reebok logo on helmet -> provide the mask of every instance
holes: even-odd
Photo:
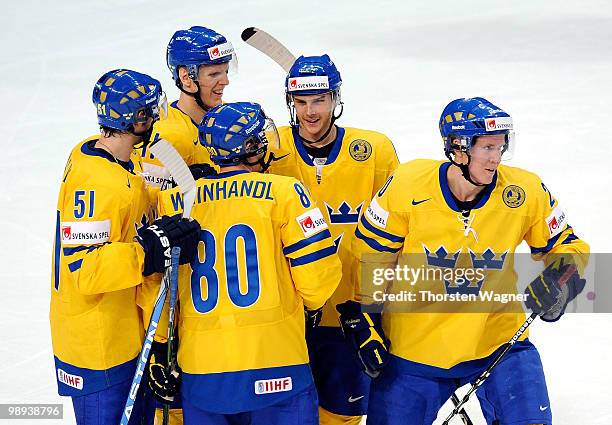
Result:
[[[245,133],[248,135],[255,129],[260,125],[260,120],[257,120],[252,126],[245,130]]]

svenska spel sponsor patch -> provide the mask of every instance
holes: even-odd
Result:
[[[513,130],[513,122],[511,117],[497,117],[495,118],[485,118],[485,127],[486,131]]]
[[[371,202],[366,211],[366,215],[369,220],[378,227],[386,228],[389,212],[380,206],[376,198],[373,198]]]
[[[297,221],[305,237],[309,237],[322,230],[328,228],[327,224],[319,208],[314,208],[304,213],[296,218]]]
[[[90,221],[68,222],[61,222],[61,229],[62,245],[79,245],[98,244],[107,242],[110,237],[111,219],[100,221]]]
[[[288,83],[288,92],[305,90],[322,89],[328,89],[329,87],[328,76],[310,76],[308,77],[299,77],[289,78]]]
[[[551,214],[547,217],[546,221],[550,234],[551,238],[556,236],[563,231],[567,223],[567,218],[565,212],[561,209],[559,205],[557,205]]]
[[[285,378],[280,378],[255,381],[255,394],[257,395],[274,393],[290,391],[292,390],[292,377],[283,377]]]
[[[58,368],[57,373],[58,381],[63,383],[71,387],[81,390],[83,389],[83,378],[78,375],[73,375],[66,372]]]
[[[234,48],[230,42],[226,42],[226,43],[208,48],[207,51],[211,60],[219,59],[230,55],[234,53]]]

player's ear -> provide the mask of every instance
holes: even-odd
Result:
[[[194,82],[189,75],[189,74],[186,67],[183,66],[179,67],[178,72],[179,79],[181,83],[183,88],[189,89],[193,87],[194,86]]]
[[[467,164],[469,159],[467,154],[460,149],[458,148],[459,147],[461,143],[459,139],[456,139],[452,140],[452,145],[457,146],[457,147],[457,148],[453,150],[455,162],[459,163],[460,164]]]

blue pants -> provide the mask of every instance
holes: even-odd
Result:
[[[340,328],[328,327],[318,327],[307,332],[307,340],[311,367],[319,398],[319,405],[328,411],[339,415],[354,416],[362,416],[367,412],[369,392],[371,379],[363,371],[356,357],[355,351],[345,339]]]
[[[257,425],[261,424],[270,425],[319,425],[318,408],[318,399],[314,385],[307,388],[294,396],[284,400],[277,404],[253,411],[233,414],[222,414],[203,411],[194,406],[185,399],[182,400],[183,406],[184,425]]]
[[[124,407],[131,385],[131,379],[98,392],[74,397],[72,399],[77,425],[112,425],[119,424],[122,416]],[[129,423],[131,425],[153,425],[155,403],[152,396],[141,382]]]
[[[488,425],[496,424],[505,425],[552,424],[552,417],[545,379],[539,354],[533,345],[528,341],[516,343],[495,368],[489,377],[476,393]],[[393,365],[394,361],[403,361],[392,359],[378,378],[372,381],[367,421],[367,425],[427,425],[433,423],[441,406],[448,400],[455,389],[469,382],[473,382],[478,374],[457,379],[418,376],[399,371]]]

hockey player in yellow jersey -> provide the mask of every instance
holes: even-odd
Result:
[[[165,99],[158,81],[144,74],[128,70],[114,70],[103,75],[94,86],[93,97],[102,134],[85,139],[72,150],[65,169],[58,200],[51,289],[50,323],[59,395],[72,396],[77,424],[119,423],[144,335],[141,310],[136,303],[137,293],[145,275],[165,271],[167,246],[180,246],[184,251],[183,263],[196,251],[198,223],[174,217],[162,217],[149,226],[146,221],[150,196],[130,157],[135,143],[146,143],[150,136],[153,122],[159,119]],[[133,423],[147,413],[147,424],[152,422],[152,410],[146,406],[147,398],[142,391],[132,413]]]
[[[228,73],[237,67],[237,61],[233,46],[224,36],[211,29],[199,26],[195,26],[175,31],[168,44],[166,54],[166,62],[176,86],[181,92],[178,99],[169,105],[167,117],[155,123],[153,133],[153,140],[164,139],[173,145],[190,168],[195,178],[216,172],[207,151],[198,141],[198,125],[207,110],[222,103],[223,91],[229,83]],[[149,185],[156,187],[167,187],[171,179],[168,171],[158,159],[154,158],[146,145],[135,150],[134,157],[140,159],[143,165],[143,175]],[[170,425],[182,424],[180,409],[180,399],[171,405]],[[157,410],[155,423],[161,423],[161,409]],[[158,289],[147,286],[155,294]]]
[[[223,90],[229,84],[228,71],[237,67],[237,61],[233,46],[224,36],[211,29],[199,26],[195,26],[188,29],[176,31],[168,43],[166,56],[167,64],[177,88],[181,91],[179,99],[169,105],[167,117],[155,123],[152,140],[164,139],[171,143],[192,170],[196,176],[210,173],[213,165],[206,150],[199,144],[197,127],[207,110],[222,103]],[[157,187],[164,186],[170,179],[168,171],[158,159],[154,158],[145,145],[135,150],[135,156],[142,157],[145,178],[149,184]]]
[[[525,304],[545,321],[555,321],[564,313],[566,305],[584,288],[585,280],[580,278],[588,259],[589,246],[576,236],[558,202],[536,175],[518,168],[499,164],[511,154],[514,137],[512,119],[507,113],[483,98],[456,99],[443,110],[439,125],[449,161],[417,160],[402,164],[371,201],[356,230],[352,245],[354,254],[359,256],[363,269],[375,261],[392,262],[401,254],[397,265],[455,271],[466,265],[474,271],[481,270],[482,276],[458,280],[435,278],[416,280],[413,287],[445,295],[470,295],[512,286],[517,293],[514,250],[523,240],[530,246],[533,258],[544,260],[545,270],[527,286]],[[390,343],[388,361],[371,387],[367,424],[430,424],[435,420],[438,410],[456,388],[474,380],[525,321],[523,310],[498,310],[489,305],[487,310],[451,310],[442,308],[443,303],[425,303],[418,307],[392,309],[388,297],[382,320],[384,332]],[[476,393],[488,424],[552,424],[552,417],[542,365],[537,351],[525,333],[506,355]],[[396,295],[409,286],[396,277],[387,289],[387,296]],[[360,312],[341,316],[342,321],[361,320]],[[385,340],[382,329],[370,328],[370,334]],[[363,273],[362,288],[372,287],[372,281]],[[379,346],[384,361],[386,347]],[[474,300],[467,307],[477,307]]]
[[[197,180],[197,195],[191,215],[203,223],[199,253],[190,266],[179,271],[179,297],[180,301],[178,366],[182,369],[181,394],[185,424],[224,424],[314,425],[318,423],[317,397],[309,365],[305,336],[304,308],[315,310],[320,309],[336,288],[341,278],[341,266],[328,225],[305,187],[294,178],[263,173],[269,162],[268,144],[278,146],[278,134],[271,119],[267,118],[258,104],[242,102],[221,105],[210,110],[200,125],[200,141],[211,152],[211,158],[220,168],[220,174]],[[159,205],[161,214],[174,214],[182,209],[180,194],[175,190],[160,192]]]
[[[280,149],[275,150],[270,172],[297,178],[305,184],[330,224],[331,234],[339,248],[339,255],[343,265],[343,278],[337,290],[322,310],[320,327],[308,330],[308,342],[313,372],[318,391],[322,424],[358,424],[367,409],[369,378],[362,370],[342,335],[335,306],[355,297],[354,281],[351,277],[354,269],[354,257],[349,254],[350,240],[364,206],[397,166],[398,161],[392,142],[383,134],[373,131],[338,126],[335,121],[341,116],[343,105],[340,97],[341,75],[328,55],[297,58],[286,78],[286,98],[291,118],[291,125],[280,128]]]

